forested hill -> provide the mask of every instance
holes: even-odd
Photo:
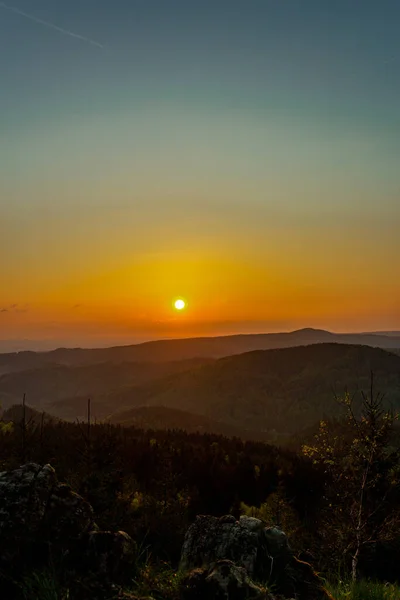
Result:
[[[296,432],[313,424],[324,417],[337,416],[338,407],[334,394],[343,395],[347,389],[352,394],[369,387],[370,371],[374,370],[376,386],[385,396],[385,402],[400,408],[400,357],[390,352],[365,346],[330,344],[324,344],[284,349],[253,352],[221,359],[211,364],[167,378],[119,395],[116,404],[128,406],[163,406],[201,415],[243,429],[289,433]],[[114,423],[127,418],[127,414],[113,414]],[[110,394],[107,399],[108,406],[113,406],[113,398]]]
[[[86,405],[88,396],[95,397],[101,394],[113,392],[131,386],[142,385],[154,380],[179,372],[185,371],[210,362],[211,359],[190,359],[192,360],[154,363],[138,363],[132,362],[91,364],[76,366],[72,366],[53,364],[40,368],[6,373],[0,376],[0,404],[4,409],[21,402],[23,395],[26,394],[28,404],[43,409],[46,405],[66,399],[78,399],[78,407],[81,397]],[[74,418],[82,413],[78,413],[70,415]]]
[[[87,400],[91,398],[92,418],[99,420],[110,419],[113,423],[134,424],[140,427],[211,431],[228,435],[240,435],[245,438],[277,440],[312,426],[322,418],[337,416],[339,408],[333,396],[368,389],[371,369],[375,374],[376,388],[385,394],[385,402],[400,408],[400,356],[390,351],[359,345],[329,343],[270,350],[259,350],[217,359],[195,359],[184,361],[115,364],[111,362],[73,367],[59,365],[5,374],[0,377],[0,403],[4,409],[20,402],[26,392],[27,404],[59,418],[73,420],[86,418]]]
[[[111,362],[115,363],[128,362],[158,362],[184,360],[199,357],[219,358],[255,350],[292,347],[302,345],[320,343],[342,343],[367,345],[372,347],[391,348],[400,348],[400,337],[392,335],[370,334],[338,334],[322,330],[308,329],[304,329],[287,333],[240,335],[226,336],[222,337],[163,340],[128,346],[115,347],[102,349],[60,349],[49,352],[27,352],[0,354],[0,374],[5,372],[40,368],[51,365],[75,366]]]

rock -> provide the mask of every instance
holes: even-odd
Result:
[[[283,531],[276,527],[269,527],[267,528],[263,528],[263,535],[265,536],[267,549],[270,556],[275,558],[282,557],[286,557],[291,556],[292,552],[290,548],[286,534]]]
[[[219,560],[208,568],[202,569],[195,569],[187,576],[182,585],[182,600],[273,600],[266,590],[254,584],[250,579],[245,569],[237,566],[232,561],[226,560]]]
[[[94,520],[93,510],[90,504],[68,486],[58,482],[54,469],[49,465],[42,466],[31,463],[13,471],[0,473],[0,588],[2,583],[2,573],[10,578],[17,578],[25,570],[39,569],[47,567],[50,560],[63,560],[64,569],[73,577],[75,573],[79,575],[78,579],[85,585],[86,575],[89,571],[92,577],[87,580],[91,588],[93,579],[97,587],[115,584],[132,577],[136,554],[136,546],[132,539],[124,532],[99,532]]]
[[[93,512],[89,504],[82,498],[66,487],[58,484],[54,469],[49,464],[42,467],[31,462],[13,471],[0,473],[0,568],[4,568],[11,563],[15,561],[17,557],[24,558],[32,554],[34,558],[39,558],[39,546],[43,551],[48,544],[58,541],[63,543],[66,538],[78,537],[94,527]]]
[[[180,568],[185,571],[192,570],[191,580],[196,590],[204,584],[204,568],[225,560],[231,561],[238,567],[244,569],[250,578],[256,581],[269,581],[277,594],[281,594],[286,598],[296,597],[300,600],[329,600],[330,596],[323,586],[321,581],[310,565],[295,558],[291,550],[285,533],[277,527],[265,527],[261,520],[242,516],[239,521],[230,516],[220,518],[208,516],[198,516],[188,530],[185,537],[182,550]]]
[[[261,521],[255,518],[243,517],[238,521],[232,516],[219,518],[207,515],[197,517],[195,522],[189,527],[184,540],[181,556],[180,568],[185,571],[208,565],[222,559],[227,559],[244,568],[251,577],[266,578],[271,568],[271,560],[266,547],[267,540],[264,533],[264,527]]]
[[[94,522],[93,510],[90,504],[85,501],[81,496],[71,490],[68,486],[58,484],[53,488],[43,520],[43,529],[47,529],[47,535],[52,542],[58,541],[62,543],[65,539],[79,538],[87,532],[93,530],[96,526]]]

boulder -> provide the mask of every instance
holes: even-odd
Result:
[[[182,583],[182,600],[273,600],[266,590],[254,584],[250,579],[246,570],[236,565],[231,561],[227,560],[220,560],[207,568],[201,569],[195,569],[189,573]]]
[[[39,558],[39,548],[44,551],[48,544],[59,542],[61,545],[69,539],[78,537],[94,528],[93,513],[91,506],[82,498],[73,492],[68,487],[58,484],[54,469],[49,464],[43,467],[31,462],[13,471],[0,473],[0,569],[3,569],[18,558],[21,559],[33,554],[35,558]]]
[[[284,532],[276,527],[266,527],[259,519],[242,516],[238,522],[232,515],[219,518],[207,515],[197,517],[186,533],[182,550],[180,568],[184,571],[191,571],[192,582],[199,578],[199,583],[191,587],[198,589],[204,579],[204,570],[221,561],[231,561],[235,566],[243,569],[253,581],[268,581],[276,593],[288,598],[296,597],[300,600],[329,600],[330,596],[310,564],[299,560],[294,556]]]
[[[136,556],[136,544],[125,532],[100,532],[96,526],[92,506],[67,485],[58,483],[54,469],[49,465],[42,466],[32,463],[24,465],[13,471],[0,473],[0,586],[7,580],[16,579],[24,573],[36,569],[43,569],[51,563],[62,564],[63,575],[70,574],[68,578],[74,582],[76,573],[77,589],[82,590],[88,585],[91,589],[93,582],[99,598],[103,598],[101,590],[132,578]],[[81,597],[77,591],[75,595],[77,599]],[[91,595],[94,599],[96,594]]]
[[[219,518],[208,515],[200,515],[189,528],[185,536],[181,556],[180,568],[185,571],[211,564],[223,559],[229,560],[241,567],[245,568],[250,576],[254,576],[257,570],[257,558],[260,546],[259,539],[262,528],[258,528],[260,522],[256,519],[242,519],[238,521],[231,515]]]
[[[251,577],[264,580],[270,576],[274,566],[274,561],[283,558],[284,562],[292,554],[285,534],[277,528],[266,528],[260,519],[242,516],[239,521],[230,515],[219,518],[207,515],[197,517],[186,533],[182,549],[180,566],[182,570],[188,570],[210,564],[222,559],[227,559],[244,568]]]

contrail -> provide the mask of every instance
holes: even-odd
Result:
[[[7,10],[24,17],[30,20],[35,23],[45,26],[61,33],[64,35],[75,38],[100,48],[104,48],[104,46],[98,42],[87,37],[83,36],[62,28],[52,23],[43,20],[25,12],[13,6],[8,5],[1,1],[0,2],[0,7]]]

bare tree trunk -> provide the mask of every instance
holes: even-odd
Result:
[[[88,398],[87,405],[87,470],[88,478],[91,474],[92,468],[92,462],[91,439],[91,400],[92,399]]]
[[[22,425],[21,423],[22,429],[22,463],[25,464],[26,460],[26,395],[24,392],[23,396],[22,409]]]
[[[359,551],[360,549],[359,544],[359,540],[357,540],[357,545],[356,550],[352,557],[352,580],[354,583],[357,579],[358,562],[359,556]]]

